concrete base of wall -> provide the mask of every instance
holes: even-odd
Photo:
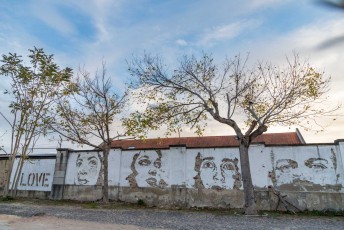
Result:
[[[109,200],[122,201],[130,203],[136,203],[140,200],[144,201],[146,205],[160,207],[201,207],[224,208],[242,208],[244,204],[244,196],[243,191],[233,190],[220,190],[220,191],[208,189],[189,189],[182,187],[174,187],[166,189],[152,188],[141,188],[119,187],[110,186],[109,189]],[[64,185],[63,199],[77,200],[82,201],[94,201],[102,199],[101,186],[86,186]]]
[[[65,184],[63,193],[63,197],[62,199],[72,200],[87,201],[96,201],[101,199],[102,197],[101,191],[102,187],[100,186],[66,186]],[[113,190],[113,188],[109,188],[109,191]]]
[[[196,207],[202,207],[226,209],[234,208],[239,209],[244,207],[244,194],[242,190],[224,190],[200,189],[190,189],[182,187],[174,187],[166,189],[152,188],[141,188],[119,187],[111,186],[109,189],[109,196],[110,200],[132,203],[137,203],[141,199],[146,205],[166,208],[171,207],[181,207],[185,208]],[[285,199],[302,210],[331,210],[335,211],[344,210],[344,193],[304,192],[281,191],[281,195],[286,195]],[[94,201],[101,200],[102,196],[102,191],[101,186],[87,186],[65,185],[63,189],[63,194],[59,194],[61,199],[69,200],[90,201]],[[278,203],[278,197],[270,191],[256,191],[256,196],[257,206],[259,210],[272,211],[277,210],[282,211],[286,211],[282,203]],[[45,199],[51,199],[50,192],[28,191],[18,191],[18,197],[25,197]]]
[[[44,199],[49,199],[50,195],[50,191],[34,191],[22,190],[18,190],[17,193],[17,197],[29,198]]]
[[[198,207],[221,208],[229,209],[230,208],[244,208],[244,194],[242,190],[223,190],[201,189],[189,189],[176,186],[168,189],[148,188],[110,187],[109,199],[117,201],[122,201],[132,203],[136,203],[140,200],[144,201],[148,206],[165,207]],[[344,210],[344,193],[306,192],[295,192],[287,191],[280,194],[286,195],[285,199],[302,210]],[[84,201],[93,201],[101,199],[101,186],[71,186],[67,185],[64,189],[63,199],[70,199]],[[256,191],[256,199],[259,210],[277,210],[284,211],[286,210],[281,202],[278,206],[278,197],[270,191]]]
[[[302,210],[307,210],[311,211],[316,210],[320,211],[325,210],[330,210],[337,211],[344,210],[344,193],[340,193],[332,192],[334,193],[326,192],[302,192],[286,191],[282,191],[280,195],[286,196],[285,199],[286,200],[297,207]],[[278,203],[278,197],[269,191],[260,191],[256,193],[256,198],[258,206],[260,210],[270,210],[272,211],[274,210],[287,211],[282,203]]]

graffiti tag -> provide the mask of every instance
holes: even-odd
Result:
[[[34,187],[32,186],[39,187],[49,187],[49,181],[50,173],[30,173],[27,175],[24,173],[22,173],[20,179],[20,186],[26,187],[24,186]]]

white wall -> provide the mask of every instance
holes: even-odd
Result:
[[[150,187],[163,188],[177,186],[192,188],[221,189],[243,189],[241,179],[241,168],[238,148],[217,148],[187,149],[183,147],[173,147],[165,150],[128,150],[112,149],[109,155],[109,185],[129,187]],[[250,163],[253,183],[256,188],[264,189],[271,185],[283,190],[314,191],[342,191],[342,187],[344,174],[343,163],[344,144],[340,144],[295,146],[280,146],[268,147],[259,144],[253,145],[249,148]],[[99,185],[101,168],[98,152],[71,152],[68,161],[65,184],[78,185]]]
[[[101,168],[100,152],[72,152],[69,156],[68,160],[66,173],[65,184],[76,185],[95,185],[99,179]]]
[[[18,190],[25,190],[46,191],[50,191],[51,189],[54,174],[55,166],[55,159],[30,159],[25,161],[22,170],[21,174],[19,176]],[[11,175],[10,186],[12,186],[14,176],[19,163],[19,159],[17,158],[14,163],[13,170]]]

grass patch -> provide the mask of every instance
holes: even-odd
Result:
[[[100,207],[99,206],[97,203],[93,202],[86,202],[88,203],[83,203],[82,206],[84,208],[92,209],[96,209]]]
[[[322,211],[315,210],[311,211],[307,210],[304,211],[295,213],[297,214],[296,215],[291,212],[287,211],[261,211],[260,214],[263,213],[265,213],[273,217],[285,216],[289,216],[312,217],[321,217],[319,216],[326,217],[344,217],[344,209],[343,211],[327,210],[320,210]]]
[[[13,203],[32,204],[36,205],[59,206],[70,206],[83,208],[90,209],[153,209],[166,210],[188,212],[206,212],[211,213],[215,215],[244,215],[244,209],[224,208],[193,207],[160,207],[150,206],[146,204],[144,200],[138,199],[136,203],[131,203],[120,201],[111,201],[105,204],[99,201],[96,202],[92,201],[59,200],[37,199],[16,197],[15,200],[13,197],[9,196],[4,197],[0,195],[0,202]],[[331,210],[313,211],[306,210],[302,212],[298,212],[295,216],[293,213],[284,211],[259,211],[258,214],[261,215],[267,214],[271,217],[280,217],[284,216],[297,217],[335,217],[344,218],[344,210],[340,211]]]
[[[303,212],[302,211],[301,215],[306,216],[319,216],[336,217],[344,217],[344,210],[340,211],[328,210],[316,211],[318,210],[311,211],[307,211],[307,210]]]
[[[146,206],[145,202],[143,201],[145,200],[139,199],[138,198],[137,205],[140,206]]]
[[[13,197],[9,196],[3,196],[5,197],[1,196],[0,199],[0,201],[5,202],[13,201],[15,199]]]

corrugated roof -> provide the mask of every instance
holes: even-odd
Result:
[[[238,147],[239,143],[235,136],[203,136],[201,137],[195,137],[159,138],[140,140],[114,140],[112,143],[112,148],[131,149],[166,149],[172,146],[184,145],[188,148],[203,148],[226,147]],[[285,133],[270,133],[264,134],[256,138],[252,143],[264,143],[267,145],[297,145],[304,144],[302,140],[298,136],[297,132],[289,132]]]

